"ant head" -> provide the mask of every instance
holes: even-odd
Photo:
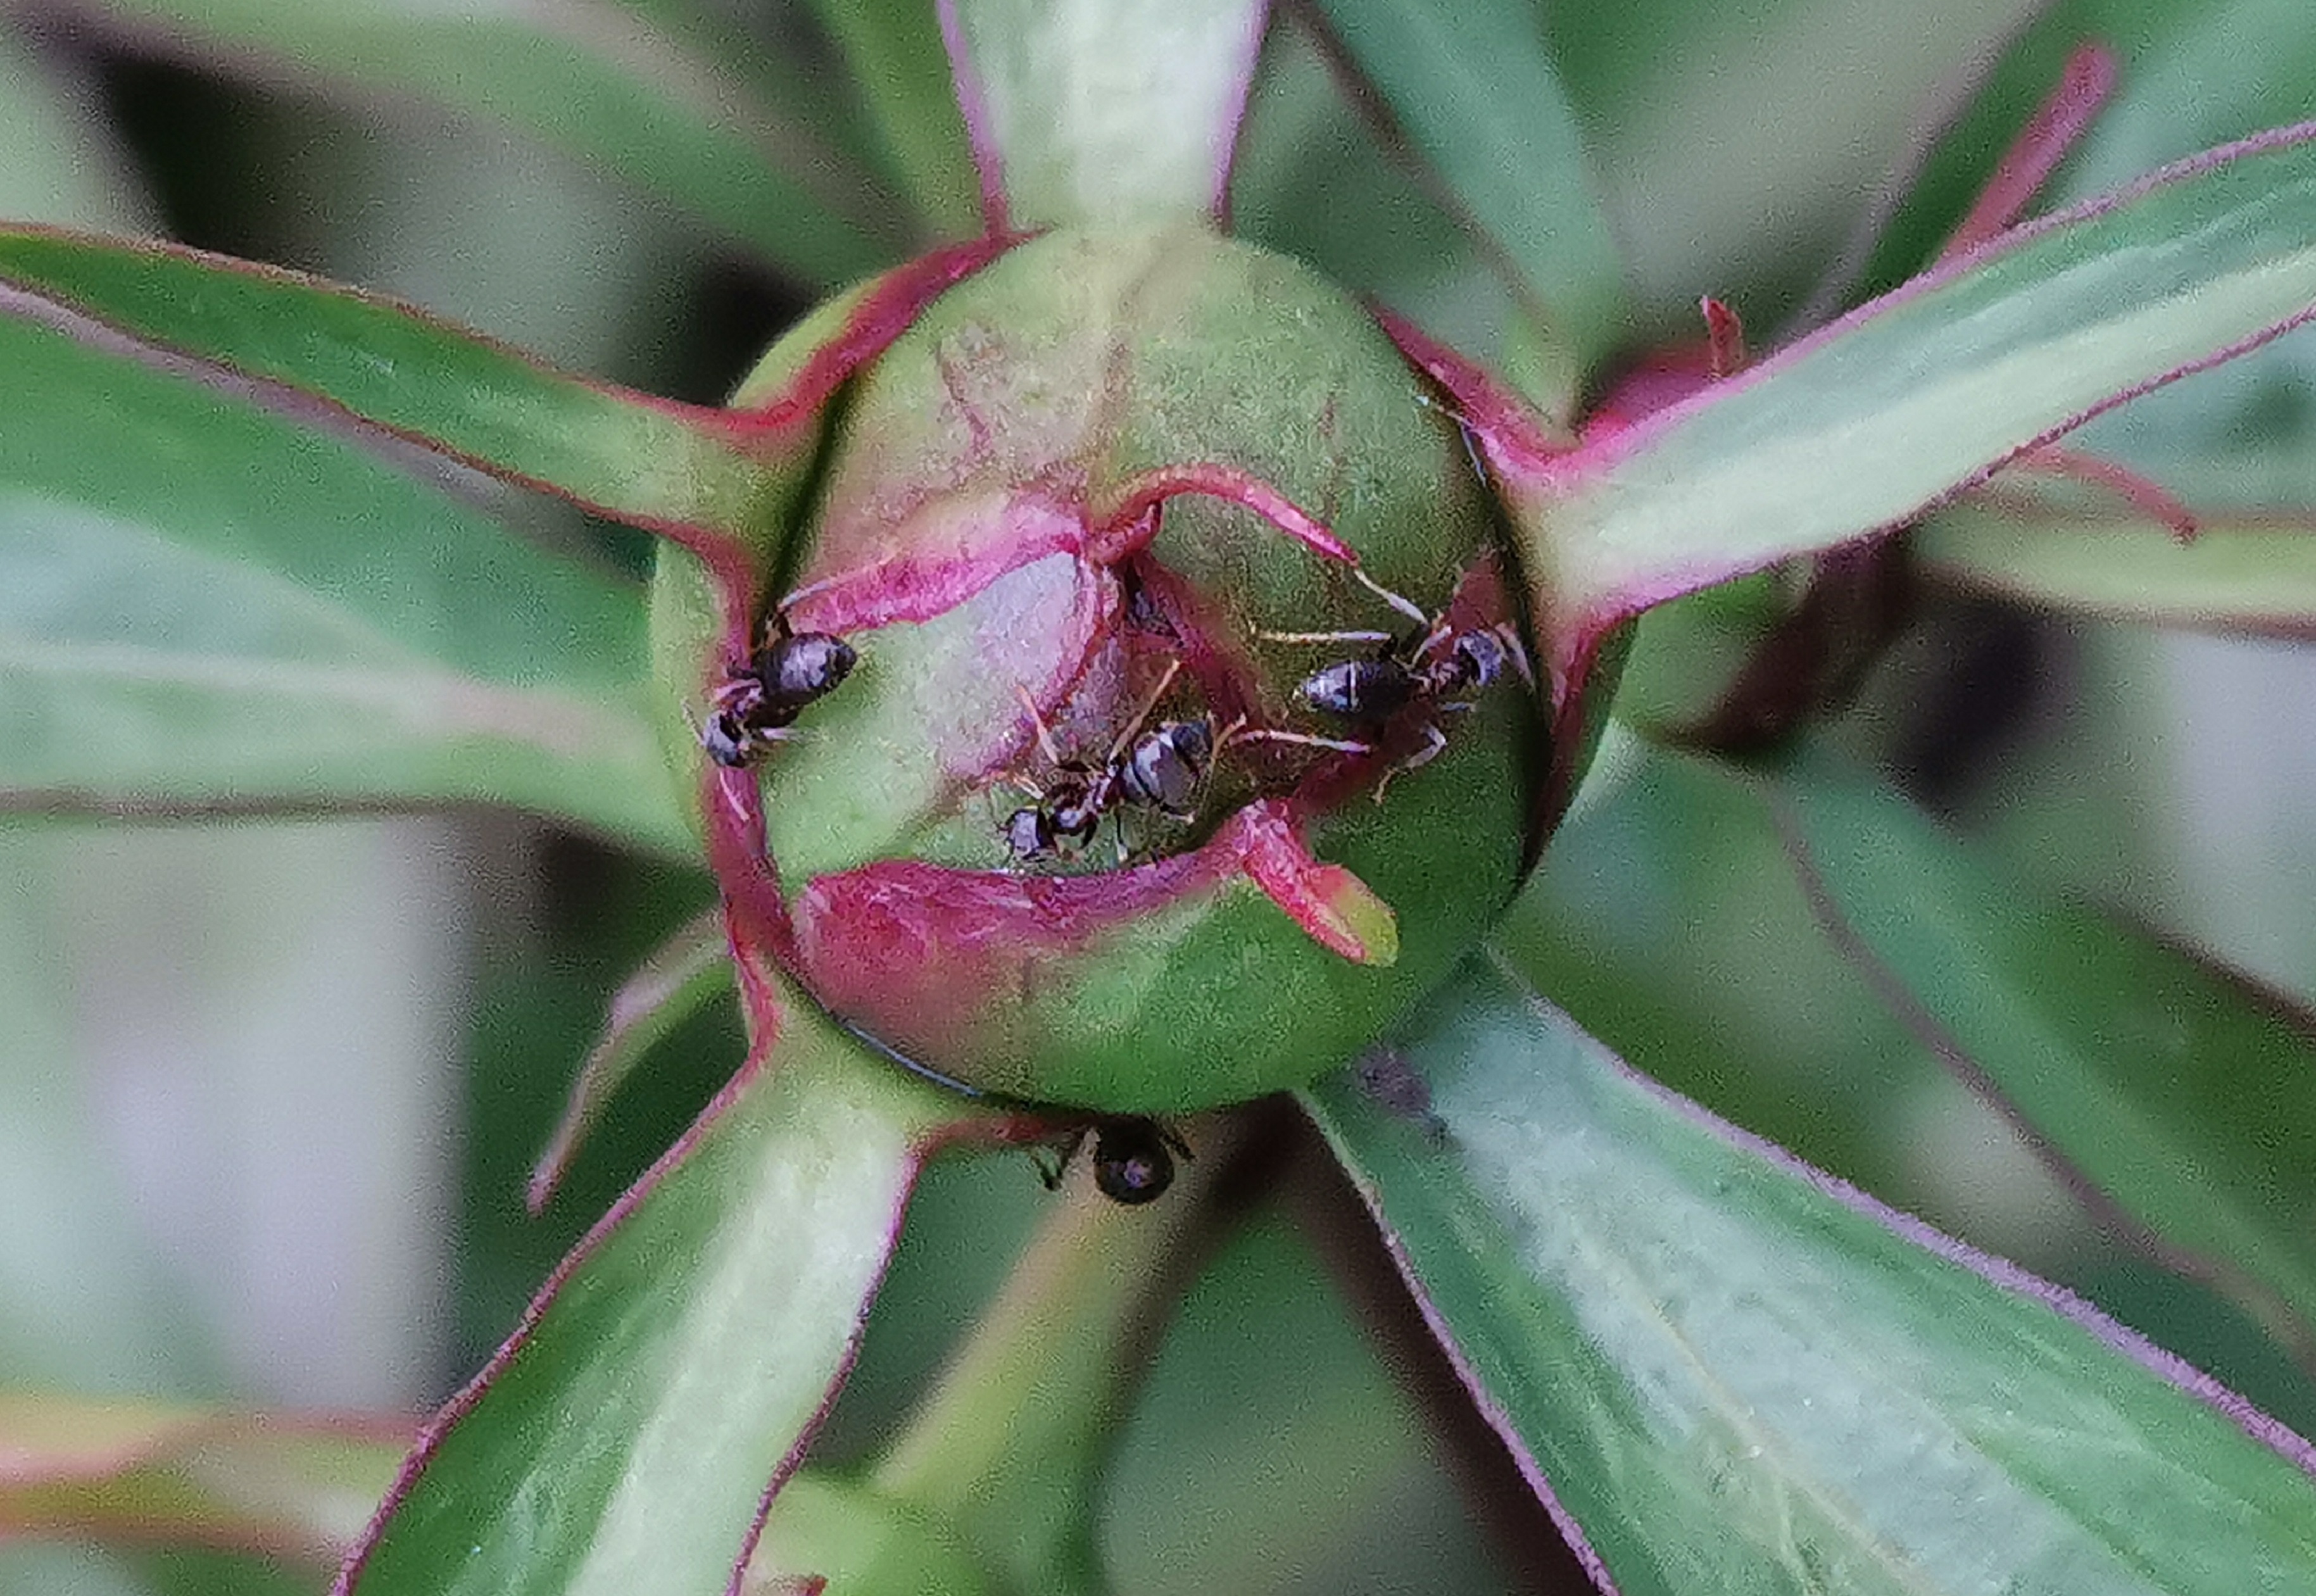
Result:
[[[1096,1132],[1094,1153],[1094,1177],[1098,1189],[1112,1201],[1136,1207],[1156,1199],[1172,1184],[1175,1164],[1164,1134],[1155,1123],[1148,1119],[1132,1119],[1105,1122]]]

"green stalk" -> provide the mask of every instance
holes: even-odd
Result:
[[[1091,1538],[1100,1467],[1134,1386],[1188,1279],[1244,1205],[1216,1200],[1216,1190],[1239,1137],[1232,1124],[1209,1120],[1170,1190],[1148,1207],[1125,1208],[1095,1190],[1089,1155],[1073,1160],[1059,1208],[1032,1240],[1012,1274],[918,1413],[869,1476],[875,1491],[936,1516],[975,1551],[983,1566],[1022,1591],[1095,1592],[1105,1587]]]

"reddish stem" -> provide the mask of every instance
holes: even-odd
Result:
[[[1992,176],[1938,254],[1941,260],[1970,250],[2012,226],[2022,218],[2035,195],[2087,130],[2116,85],[2117,66],[2113,53],[2100,43],[2086,41],[2071,53],[2059,81],[2009,147]]]
[[[1707,370],[1715,380],[1732,375],[1745,364],[1747,357],[1745,335],[1741,319],[1731,307],[1711,296],[1705,296],[1698,302],[1707,328]]]
[[[2176,540],[2183,544],[2194,542],[2199,529],[2195,513],[2160,485],[2118,462],[2085,451],[2048,443],[2014,459],[2005,469],[2074,479],[2114,493],[2142,514],[2168,526]]]

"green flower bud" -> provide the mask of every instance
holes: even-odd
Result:
[[[1501,522],[1453,415],[1362,308],[1296,263],[1200,229],[1053,234],[1024,243],[931,299],[837,397],[817,480],[764,547],[779,550],[756,597],[763,631],[742,659],[719,644],[715,591],[688,556],[664,559],[655,599],[663,661],[678,677],[726,886],[764,923],[762,941],[833,1014],[899,1056],[974,1087],[1115,1113],[1181,1113],[1302,1083],[1350,1057],[1474,945],[1509,898],[1535,848],[1545,737]],[[780,673],[803,681],[805,639],[842,639],[851,668],[824,692],[781,695]],[[805,357],[785,345],[766,357],[767,373],[794,372]],[[755,807],[778,891],[752,855]],[[766,722],[760,745],[729,747],[752,715]]]

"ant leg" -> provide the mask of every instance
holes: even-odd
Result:
[[[1537,680],[1527,649],[1520,639],[1515,623],[1506,620],[1489,629],[1504,646],[1508,655],[1525,684],[1532,690],[1536,685]]]
[[[1057,1155],[1051,1146],[1033,1146],[1030,1155],[1042,1183],[1048,1191],[1057,1190],[1072,1164],[1092,1133],[1091,1127],[1082,1127],[1069,1133]],[[1053,1162],[1048,1165],[1039,1155],[1053,1158]]]
[[[1396,640],[1393,633],[1375,630],[1344,630],[1305,632],[1257,631],[1254,635],[1259,641],[1292,644],[1390,643]]]
[[[1397,774],[1416,770],[1431,762],[1446,748],[1448,740],[1444,732],[1435,724],[1426,722],[1422,729],[1426,739],[1424,746],[1386,770],[1372,794],[1373,802],[1380,804],[1391,781]]]
[[[1217,754],[1230,742],[1263,741],[1305,746],[1350,754],[1363,755],[1374,753],[1373,745],[1349,740],[1331,738],[1271,728],[1234,727],[1216,745]]]

